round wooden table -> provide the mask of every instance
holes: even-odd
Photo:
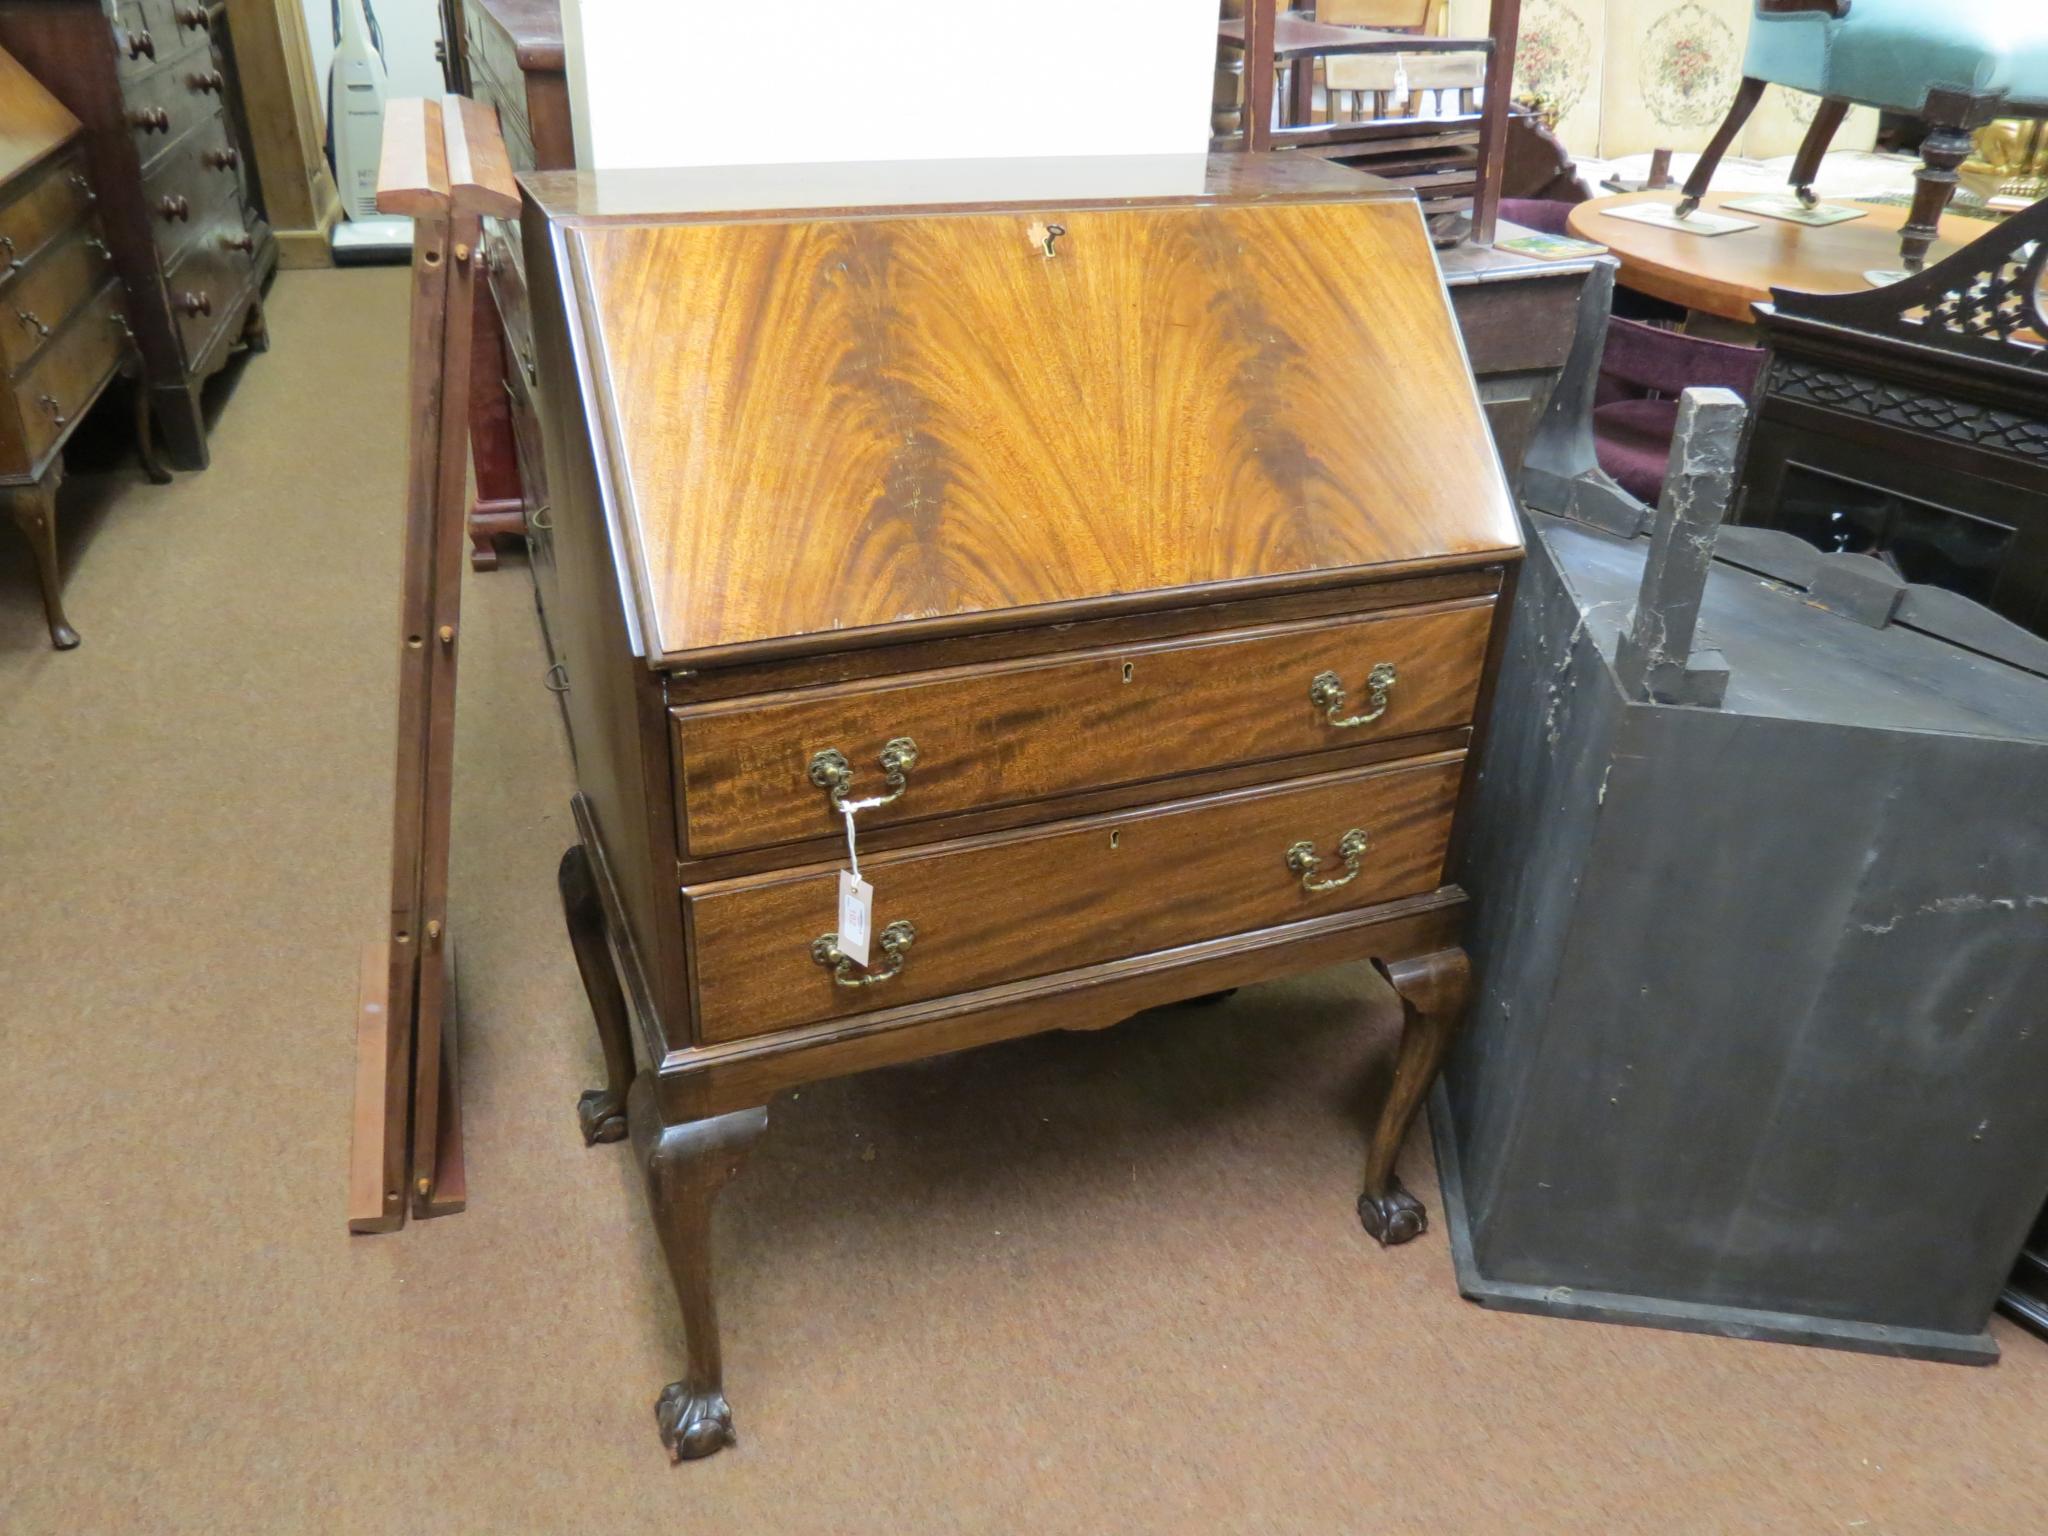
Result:
[[[1708,193],[1702,208],[1752,222],[1758,227],[1717,236],[1695,235],[1610,216],[1608,209],[1645,201],[1675,204],[1680,194],[1675,189],[1603,197],[1573,207],[1567,224],[1573,236],[1607,246],[1620,263],[1619,282],[1632,289],[1742,325],[1752,324],[1751,304],[1769,300],[1773,286],[1819,294],[1869,290],[1865,271],[1900,269],[1899,230],[1909,211],[1905,206],[1866,206],[1849,199],[1823,199],[1865,208],[1864,217],[1827,226],[1809,226],[1722,207],[1728,202],[1758,195],[1744,192]],[[1929,266],[1993,227],[1987,222],[1951,214],[1942,219],[1939,238],[1927,257]]]

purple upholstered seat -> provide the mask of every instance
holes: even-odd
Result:
[[[1502,198],[1498,204],[1500,217],[1528,229],[1555,236],[1570,238],[1567,221],[1573,205],[1562,201],[1514,198]]]
[[[1677,419],[1679,394],[1689,386],[1727,387],[1748,400],[1753,394],[1764,355],[1762,349],[1702,339],[1616,316],[1609,323],[1593,420],[1599,466],[1634,496],[1653,505],[1660,496]]]

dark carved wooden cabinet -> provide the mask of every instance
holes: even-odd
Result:
[[[610,1080],[581,1103],[586,1138],[634,1139],[683,1311],[689,1367],[656,1408],[663,1441],[681,1458],[730,1443],[710,1285],[708,1209],[786,1087],[1043,1030],[1105,1027],[1137,1011],[1343,961],[1375,960],[1403,1001],[1406,1023],[1391,1091],[1373,1130],[1359,1215],[1383,1243],[1416,1236],[1424,1217],[1393,1165],[1463,1003],[1462,892],[1445,881],[1446,852],[1520,537],[1413,197],[1315,162],[1226,155],[1201,161],[994,162],[531,177],[523,216],[560,576],[557,618],[573,656],[579,840],[561,866],[571,938],[600,1026]],[[867,954],[839,921],[850,826],[873,902]]]
[[[1902,282],[1866,292],[1819,296],[1776,289],[1773,304],[1758,307],[1760,324],[1770,352],[1748,438],[1737,509],[1739,521],[1784,529],[1828,550],[1880,555],[1910,580],[1956,591],[2039,633],[2048,633],[2048,347],[2048,204],[2036,204],[1934,266]]]
[[[276,246],[253,195],[221,0],[0,0],[0,41],[84,124],[87,156],[113,261],[125,285],[166,457],[175,468],[203,469],[209,458],[200,389],[239,344],[263,346],[262,285],[276,265]]]

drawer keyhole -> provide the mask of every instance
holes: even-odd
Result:
[[[1133,680],[1134,664],[1126,660],[1122,665],[1121,673],[1123,683],[1129,683]]]
[[[1120,831],[1113,830],[1110,835],[1110,848],[1115,851],[1120,845]]]

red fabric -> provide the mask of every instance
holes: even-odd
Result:
[[[1658,502],[1668,464],[1678,413],[1678,402],[1674,399],[1649,398],[1623,400],[1597,406],[1592,414],[1599,466],[1631,494],[1650,505]]]

